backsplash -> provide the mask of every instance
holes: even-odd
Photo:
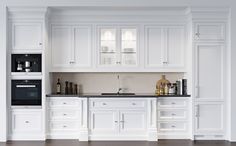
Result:
[[[119,87],[119,82],[117,78],[118,74],[120,78],[120,86],[123,90],[123,92],[145,93],[155,93],[155,89],[156,83],[161,77],[161,75],[165,74],[167,79],[171,82],[175,82],[178,79],[183,78],[184,74],[185,73],[52,73],[53,81],[52,89],[54,94],[56,90],[56,83],[58,78],[62,79],[61,80],[62,88],[62,93],[64,93],[65,83],[65,81],[67,81],[75,83],[79,85],[80,89],[79,88],[80,93],[92,93],[113,92],[117,92]]]

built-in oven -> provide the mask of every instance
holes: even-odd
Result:
[[[14,106],[41,106],[42,92],[42,85],[41,80],[12,80],[12,84],[11,101],[11,105]]]

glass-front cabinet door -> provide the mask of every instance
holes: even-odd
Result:
[[[136,66],[137,64],[137,29],[121,29],[121,64],[125,66]]]
[[[106,27],[99,27],[99,55],[99,66],[106,66],[110,67],[117,66],[137,66],[137,30],[136,28]]]

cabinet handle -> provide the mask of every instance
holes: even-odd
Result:
[[[176,116],[176,114],[174,113],[172,113],[172,116]]]
[[[121,121],[119,122],[124,123],[126,121]]]
[[[65,105],[68,103],[64,102],[62,103]]]
[[[121,62],[116,62],[116,64],[121,64]]]
[[[76,63],[73,61],[68,62],[71,64],[72,64]]]
[[[108,105],[106,103],[102,103],[102,105]]]
[[[136,103],[132,103],[132,105],[136,105]]]
[[[195,105],[195,117],[199,117],[200,116],[199,113],[199,105]]]
[[[63,114],[63,116],[67,116],[67,114]]]
[[[115,121],[113,122],[118,123],[118,121]]]
[[[42,45],[42,43],[39,43],[39,45]]]
[[[197,36],[197,38],[200,38],[200,33],[198,31],[196,34],[195,32],[195,36]]]
[[[68,126],[64,125],[63,124],[63,128],[66,128]]]
[[[173,102],[170,104],[174,105],[177,103]]]
[[[25,121],[25,123],[29,123],[29,121]]]
[[[199,96],[199,86],[195,86],[195,98],[198,98]]]
[[[173,125],[170,127],[174,128],[177,126]]]

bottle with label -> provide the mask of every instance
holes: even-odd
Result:
[[[61,85],[59,77],[57,83],[56,88],[56,92],[57,94],[61,94]]]

